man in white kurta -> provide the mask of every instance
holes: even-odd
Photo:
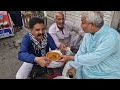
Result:
[[[72,22],[66,21],[65,22],[64,15],[62,12],[57,12],[55,15],[55,23],[52,24],[49,29],[49,33],[52,37],[55,43],[58,48],[62,48],[66,46],[71,47],[76,47],[77,51],[78,49],[78,48],[81,42],[84,35],[84,32],[79,27],[78,28],[76,24],[75,26]]]
[[[80,33],[81,37],[78,37],[81,39],[84,34],[85,33],[81,33],[84,31],[80,31],[77,27],[76,29],[75,27],[71,22],[67,21],[65,21],[63,30],[63,34],[59,28],[58,28],[56,23],[52,24],[50,28],[49,27],[49,32],[53,38],[57,46],[58,47],[59,47],[61,43],[68,44],[66,45],[70,46],[70,44],[75,44],[73,43],[71,43],[71,39],[72,34],[74,34],[73,31],[74,31],[78,32],[77,31],[79,32],[75,34],[79,36]],[[73,39],[75,38],[72,38],[72,40]],[[73,42],[73,40],[72,41]]]

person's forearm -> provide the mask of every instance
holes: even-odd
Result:
[[[69,56],[69,60],[74,60],[74,56]]]

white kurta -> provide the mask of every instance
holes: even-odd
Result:
[[[58,47],[59,47],[61,43],[67,44],[69,46],[79,46],[80,44],[80,42],[83,36],[84,36],[84,31],[83,33],[82,29],[76,27],[78,26],[73,25],[71,22],[67,21],[65,21],[64,28],[63,29],[63,34],[60,29],[59,31],[59,28],[58,28],[56,23],[52,24],[49,29],[49,33],[52,37],[55,42],[55,43],[57,46]]]

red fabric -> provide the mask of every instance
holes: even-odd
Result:
[[[58,76],[62,76],[61,75],[60,73],[54,73],[54,74],[48,77],[48,79],[52,79]]]

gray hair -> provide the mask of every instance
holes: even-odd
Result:
[[[64,15],[63,11],[57,11],[54,16],[54,19],[56,19],[56,17],[59,13],[60,14]]]
[[[86,22],[91,23],[92,23],[97,27],[99,28],[103,26],[104,22],[103,16],[104,16],[102,12],[98,11],[86,11],[82,14],[82,18],[84,15],[86,18]]]

